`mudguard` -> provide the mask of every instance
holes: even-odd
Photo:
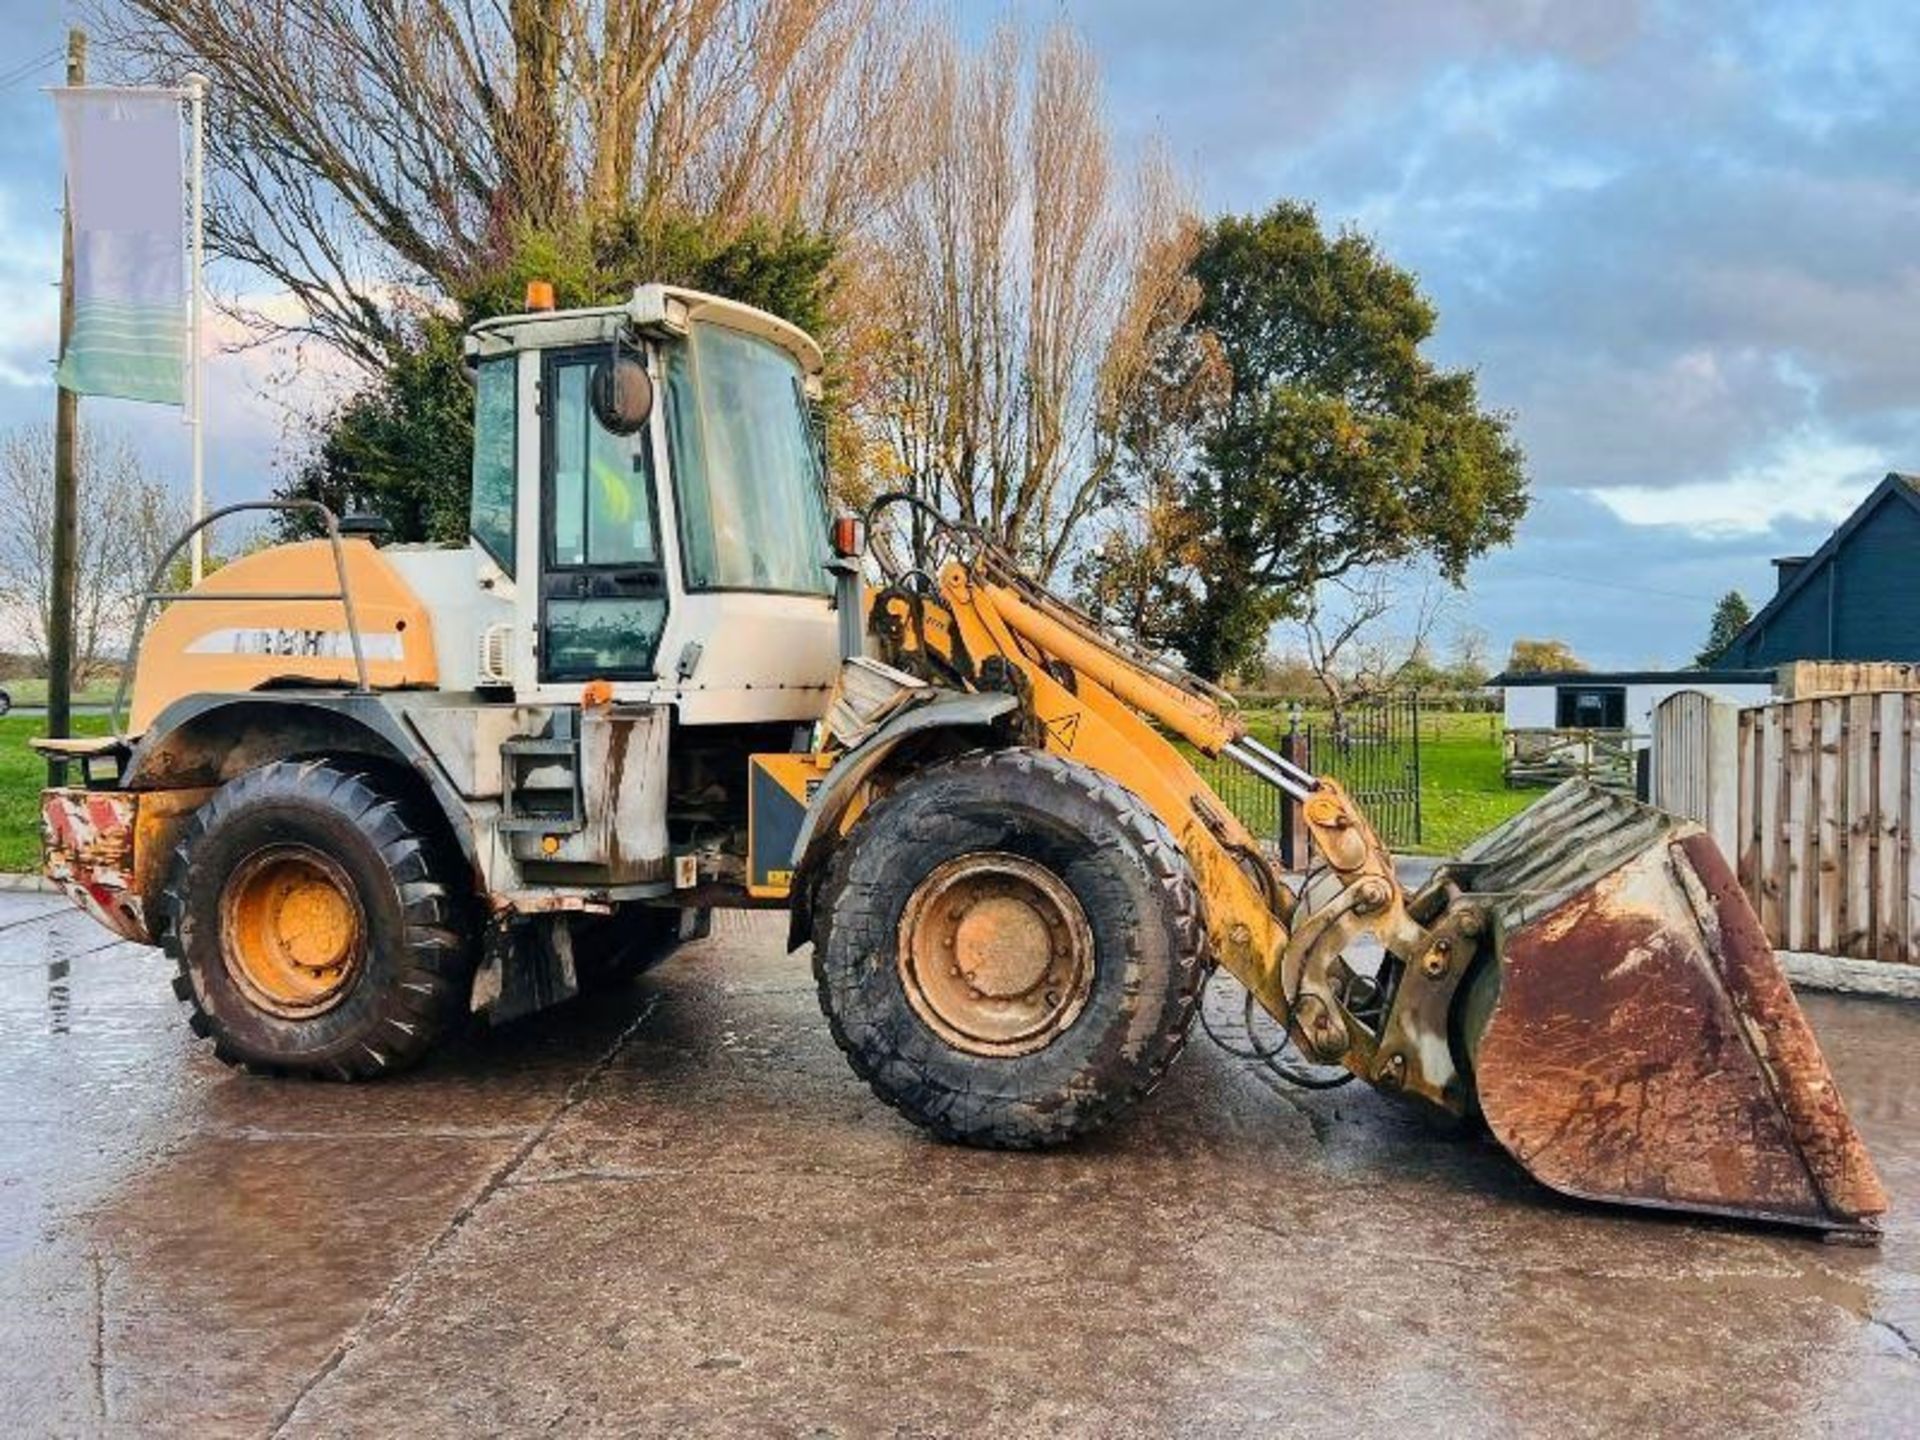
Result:
[[[869,779],[904,740],[938,731],[973,732],[985,739],[996,722],[1019,706],[1017,696],[1000,692],[959,692],[929,687],[922,698],[900,710],[838,759],[811,797],[794,843],[792,855],[792,903],[789,948],[796,948],[812,939],[811,878],[837,834],[840,818]]]

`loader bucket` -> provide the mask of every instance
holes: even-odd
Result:
[[[1495,1137],[1538,1181],[1585,1199],[1869,1233],[1888,1201],[1818,1046],[1748,901],[1712,839],[1692,823],[1577,781],[1563,785],[1467,850],[1452,873],[1493,919],[1494,954],[1462,992],[1455,1031],[1471,1068],[1480,1108]]]

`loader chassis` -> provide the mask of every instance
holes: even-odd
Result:
[[[324,535],[239,559],[138,627],[131,730],[102,743],[54,744],[86,781],[45,795],[46,871],[98,919],[175,957],[192,1025],[231,1063],[345,1078],[374,1077],[418,1059],[464,1011],[506,1020],[659,962],[718,906],[787,906],[793,946],[808,944],[832,1036],[882,1100],[947,1139],[1014,1148],[1050,1144],[1103,1124],[1153,1089],[1181,1048],[1213,965],[1225,967],[1304,1059],[1457,1117],[1482,1118],[1531,1173],[1573,1195],[1862,1230],[1886,1199],[1744,899],[1697,827],[1576,785],[1557,792],[1409,893],[1352,796],[1258,743],[1225,694],[1124,643],[1032,581],[989,538],[905,495],[881,497],[860,525],[828,521],[811,402],[819,398],[820,351],[785,322],[724,300],[650,285],[623,307],[508,317],[475,328],[474,541],[462,550],[372,545],[308,502]],[[1191,751],[1236,761],[1296,801],[1316,859],[1302,880],[1285,877],[1187,759]]]

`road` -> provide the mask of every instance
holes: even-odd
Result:
[[[228,1073],[186,1031],[157,953],[114,942],[50,896],[0,894],[0,1433],[260,1434],[576,1432],[811,1435],[1424,1434],[1908,1434],[1920,1399],[1920,1132],[1915,1105],[1920,1009],[1816,996],[1807,1005],[1898,1205],[1878,1249],[1826,1245],[1794,1234],[1583,1208],[1546,1196],[1486,1142],[1448,1135],[1359,1087],[1317,1096],[1286,1092],[1198,1036],[1166,1085],[1130,1120],[1074,1149],[1036,1157],[969,1152],[929,1142],[876,1102],[845,1068],[821,1024],[804,960],[783,956],[775,917],[726,917],[714,937],[616,995],[471,1040],[410,1078],[351,1089]]]

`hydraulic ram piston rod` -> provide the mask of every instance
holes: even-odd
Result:
[[[1221,753],[1298,801],[1304,801],[1318,789],[1319,783],[1317,777],[1252,739],[1244,737],[1223,746]]]

